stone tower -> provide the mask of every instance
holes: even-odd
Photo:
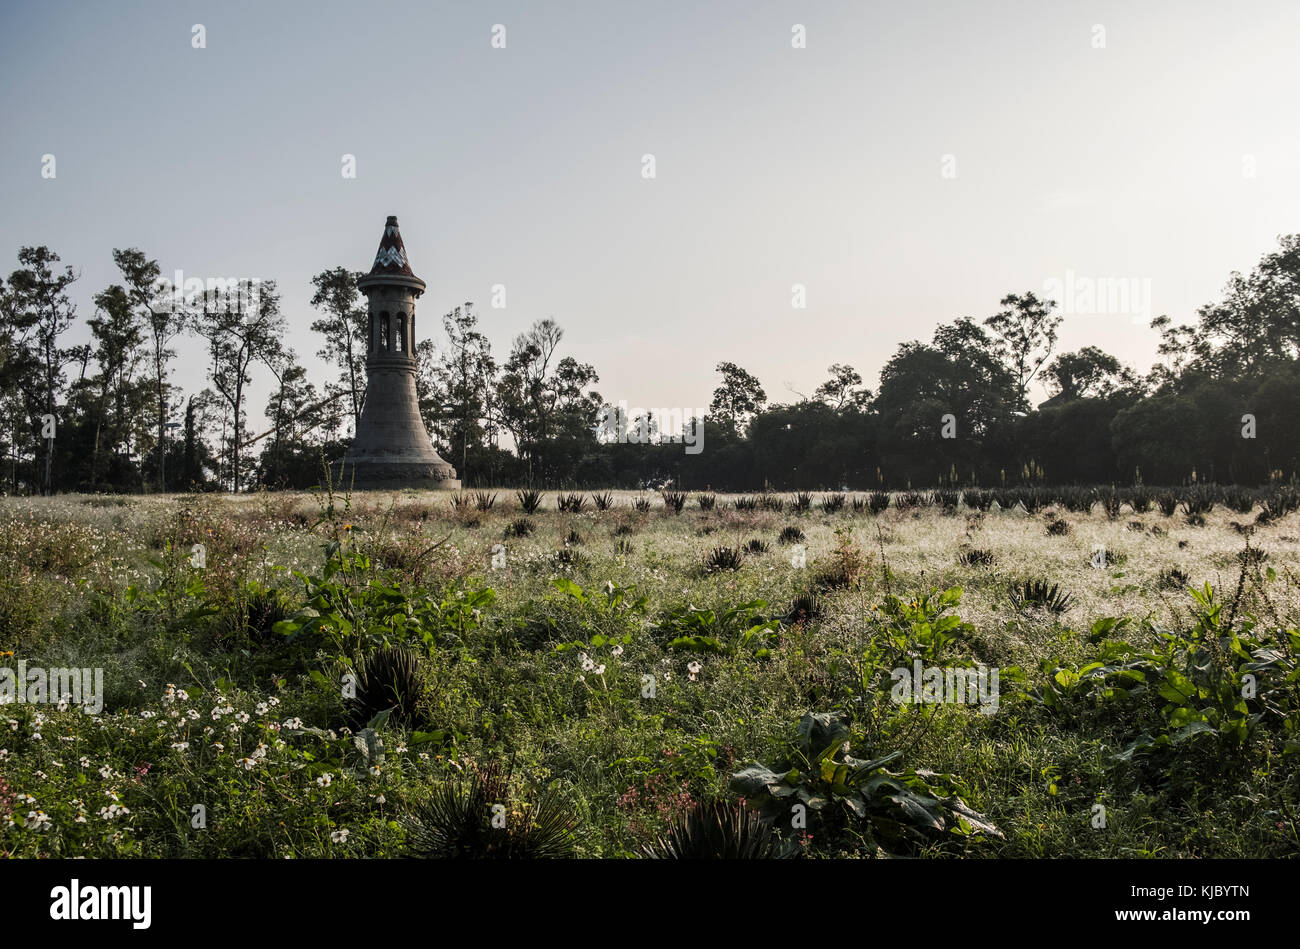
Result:
[[[411,271],[395,215],[388,217],[371,272],[358,280],[358,287],[368,298],[367,392],[351,448],[339,471],[336,465],[335,480],[341,487],[363,489],[428,488],[460,488],[455,469],[437,454],[420,415],[415,384],[417,369],[414,320],[415,303],[427,285]]]

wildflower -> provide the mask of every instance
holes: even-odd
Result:
[[[91,762],[88,756],[82,756],[79,761],[80,767],[84,768],[88,768]]]
[[[692,661],[687,667],[690,681],[696,681],[697,676],[702,669],[702,664],[698,661]]]
[[[376,803],[381,804],[381,805],[386,803],[386,798],[382,793],[375,798]]]
[[[282,727],[290,729],[301,729],[303,726],[302,719],[295,717],[285,721]]]
[[[612,655],[615,657],[621,656],[624,650],[622,645],[615,645],[611,651]]]
[[[316,783],[320,788],[328,787],[332,783],[333,775],[330,773],[324,773],[316,779]]]
[[[369,768],[369,772],[372,777],[378,777],[381,773],[381,768],[377,765],[373,765]]]
[[[605,671],[606,667],[603,663],[592,670],[597,675],[603,675]]]
[[[171,745],[171,748],[178,751],[183,751],[187,750],[189,746],[189,742],[176,742]]]
[[[255,768],[257,763],[256,759],[250,757],[246,757],[239,760],[238,765],[243,767],[246,771],[250,771]]]
[[[28,813],[27,820],[35,829],[40,830],[47,829],[50,822],[50,817],[40,810],[33,810]]]
[[[245,712],[239,712],[235,717],[236,721],[241,724],[245,724],[250,720],[250,716]]]
[[[350,833],[348,829],[344,828],[331,832],[331,839],[332,843],[340,844],[346,842]]]

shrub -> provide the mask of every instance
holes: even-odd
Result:
[[[515,493],[520,506],[524,513],[530,515],[534,514],[541,509],[543,501],[543,497],[540,491],[531,490],[520,490]]]
[[[785,544],[798,543],[804,541],[805,537],[804,533],[799,527],[791,525],[783,528],[778,537],[778,543]]]
[[[598,511],[607,511],[614,505],[614,496],[608,492],[603,493],[593,493],[592,499],[595,504]]]
[[[799,492],[793,498],[791,502],[792,510],[800,514],[808,512],[811,508],[812,502],[812,496],[806,492]]]
[[[879,490],[870,492],[868,499],[868,505],[869,509],[873,515],[877,515],[887,509],[890,503],[890,495],[888,491]]]
[[[766,553],[770,550],[769,545],[763,540],[758,538],[754,538],[747,543],[745,549],[747,553],[755,555]]]

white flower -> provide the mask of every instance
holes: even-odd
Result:
[[[324,773],[316,779],[316,784],[321,787],[328,787],[332,783],[333,775],[330,773]]]
[[[268,699],[268,703],[271,707],[275,707],[280,704],[280,700],[276,697],[273,696]]]
[[[603,675],[606,668],[604,664],[602,664],[594,668],[594,673],[597,675]]]
[[[246,757],[239,760],[238,765],[243,767],[246,771],[250,771],[254,769],[257,763],[256,759],[250,757]]]
[[[584,653],[580,653],[581,664],[584,671],[592,671],[595,667],[594,661]]]
[[[250,716],[245,712],[239,712],[235,717],[236,721],[242,724],[246,723],[250,720]]]
[[[190,720],[197,720],[201,717],[197,710],[193,709],[188,709],[185,714],[185,717]]]
[[[84,768],[88,768],[91,763],[90,759],[86,756],[82,756],[80,759],[80,767]]]
[[[331,842],[340,844],[346,842],[350,833],[348,829],[344,828],[331,832]]]
[[[621,656],[624,650],[622,645],[615,645],[611,651],[612,655],[615,657]]]
[[[283,724],[283,728],[294,729],[301,729],[303,726],[302,719],[295,717],[285,721]]]
[[[38,741],[42,740],[42,735],[38,732],[33,732],[31,737],[33,741]]]
[[[145,710],[140,713],[140,717],[143,719],[150,719],[156,716],[156,713],[150,710]]]
[[[239,725],[233,723],[227,727],[227,732],[233,735],[238,733],[240,730]]]
[[[27,819],[28,823],[36,829],[41,830],[47,829],[51,818],[42,811],[36,810],[28,812]]]
[[[262,702],[257,704],[255,708],[256,713],[260,715],[266,714],[269,708],[269,706],[264,702]]]
[[[189,742],[176,742],[171,745],[171,748],[178,751],[183,751],[187,750],[189,746]]]
[[[381,773],[381,768],[377,765],[373,765],[369,768],[369,772],[372,777],[378,777]]]
[[[383,805],[382,804],[386,803],[386,798],[382,793],[375,798],[376,803]]]

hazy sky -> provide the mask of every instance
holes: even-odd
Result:
[[[3,2],[0,16],[0,273],[14,269],[19,246],[46,243],[83,274],[76,291],[82,319],[93,315],[92,295],[116,278],[109,251],[132,245],[191,276],[275,278],[295,349],[317,373],[309,277],[335,265],[368,270],[387,215],[398,214],[413,269],[430,284],[417,312],[423,337],[454,304],[472,299],[499,357],[534,319],[553,316],[566,331],[564,351],[596,366],[605,398],[650,408],[708,406],[718,360],[733,360],[757,375],[774,402],[812,393],[833,361],[853,364],[871,384],[895,347],[959,316],[988,317],[1006,292],[1043,289],[1052,278],[1132,278],[1150,289],[1149,313],[1186,321],[1218,294],[1232,269],[1247,270],[1286,233],[1300,231],[1300,2],[1269,2],[838,2],[834,0],[557,0],[549,3]],[[1145,313],[1069,313],[1060,347],[1096,344],[1144,371],[1156,357]],[[175,380],[190,392],[202,386],[202,341],[182,338]],[[490,308],[492,285],[506,285],[507,308]],[[806,285],[807,309],[792,308],[792,284]],[[506,26],[506,49],[491,48],[493,24]],[[192,25],[204,24],[207,48],[192,49]],[[56,156],[57,178],[41,178],[44,154]],[[342,155],[356,155],[356,179],[342,177]],[[793,25],[806,27],[806,49],[791,48]],[[656,178],[642,177],[642,155],[654,154]],[[258,410],[268,390],[264,371],[254,392]]]

